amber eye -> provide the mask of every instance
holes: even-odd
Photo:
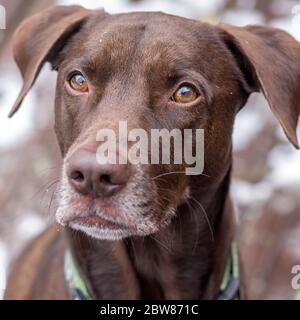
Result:
[[[78,73],[73,74],[69,81],[70,86],[75,90],[81,92],[87,92],[88,90],[88,86],[87,82],[85,78],[82,74],[78,72]]]
[[[172,100],[178,103],[187,103],[195,101],[198,98],[199,94],[197,90],[192,86],[187,84],[180,86],[174,94],[172,98]]]

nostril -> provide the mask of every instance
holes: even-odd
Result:
[[[83,172],[81,172],[77,170],[77,171],[72,172],[71,177],[71,178],[77,182],[83,182],[84,180],[84,175],[81,173]]]
[[[111,179],[110,175],[106,174],[104,174],[100,176],[100,182],[104,183],[105,184],[113,184],[112,180]]]

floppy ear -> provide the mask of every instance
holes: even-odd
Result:
[[[290,142],[299,150],[299,147],[296,130],[300,111],[300,44],[292,37],[285,32],[271,27],[250,26],[242,27],[237,27],[221,24],[220,27],[224,32],[222,32],[227,47],[233,54],[239,67],[243,73],[244,80],[247,84],[248,91],[252,92],[260,90],[266,98],[274,115],[276,116]]]
[[[24,21],[19,27],[15,33],[13,39],[13,47],[14,57],[23,77],[23,86],[17,99],[9,114],[10,118],[18,110],[24,98],[34,83],[44,63],[51,60],[63,46],[69,37],[78,30],[83,23],[93,12],[82,7],[78,6],[54,6]]]

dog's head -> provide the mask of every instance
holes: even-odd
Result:
[[[145,235],[153,233],[170,222],[178,207],[192,194],[218,184],[228,172],[231,161],[231,136],[235,115],[245,103],[250,93],[261,90],[265,96],[273,112],[291,143],[298,148],[296,130],[300,107],[300,45],[285,32],[271,28],[252,26],[241,28],[225,25],[213,26],[196,21],[159,13],[135,13],[110,15],[102,11],[92,11],[76,6],[56,6],[27,20],[19,28],[14,37],[14,54],[24,80],[24,85],[11,113],[13,115],[32,86],[44,62],[49,61],[58,73],[56,96],[55,127],[64,162],[59,196],[60,200],[57,218],[61,224],[81,230],[94,237],[105,239],[117,239],[132,235]],[[146,158],[151,159],[151,129],[177,130],[178,145],[171,139],[170,147],[171,163],[133,163],[129,161],[128,148],[132,147],[131,154],[138,156],[146,143]],[[196,177],[184,174],[191,164],[185,159],[175,162],[176,154],[180,156],[184,154],[184,135],[184,129],[191,129],[192,151],[204,145],[204,161],[193,174],[204,172]],[[111,163],[110,151],[96,153],[101,146],[114,143],[117,148],[115,155],[118,163]],[[120,121],[126,128],[130,141],[121,141],[120,130]],[[205,142],[199,140],[195,129],[203,129]],[[143,144],[139,150],[134,143],[138,132]],[[114,138],[103,140],[103,132],[116,134]],[[152,147],[164,148],[160,138]]]

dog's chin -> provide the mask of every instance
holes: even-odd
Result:
[[[123,228],[125,229],[120,228],[118,229],[102,228],[95,226],[88,226],[76,223],[77,222],[73,222],[69,224],[69,227],[75,230],[80,231],[89,236],[96,239],[103,240],[121,240],[128,237],[135,235],[133,230]]]
[[[155,224],[145,225],[146,224],[138,225],[134,227],[129,227],[125,225],[116,224],[110,221],[106,221],[107,223],[103,224],[93,223],[95,224],[87,223],[82,223],[80,218],[72,221],[64,225],[74,230],[83,232],[86,235],[96,239],[103,240],[121,240],[129,237],[136,236],[148,236],[157,232],[161,228]]]
[[[158,224],[152,222],[136,224],[133,228],[132,226],[120,225],[119,223],[115,223],[111,221],[105,221],[105,223],[82,223],[82,219],[78,219],[71,221],[64,225],[74,230],[82,232],[86,235],[99,240],[120,240],[131,237],[143,237],[152,235],[158,232],[162,229],[168,226],[171,222],[171,217]]]
[[[108,210],[108,208],[100,209],[95,207],[93,208],[85,206],[83,201],[80,204],[76,203],[72,205],[59,207],[56,213],[56,221],[63,226],[83,233],[86,235],[96,239],[105,240],[119,240],[134,236],[148,236],[156,233],[170,223],[172,218],[175,214],[175,209],[171,207],[166,208],[163,218],[158,221],[155,212],[149,211],[147,215],[139,213],[133,214],[133,210],[128,210],[129,213],[124,213],[124,210]]]
[[[153,222],[148,221],[148,223],[140,223],[134,226],[129,226],[118,223],[111,220],[106,220],[101,217],[93,215],[89,216],[84,215],[78,218],[63,222],[58,219],[58,223],[66,227],[76,231],[79,231],[92,238],[100,240],[120,240],[131,237],[135,236],[139,236],[143,237],[148,236],[154,234],[163,228],[170,224],[170,220],[162,222],[158,224]]]

